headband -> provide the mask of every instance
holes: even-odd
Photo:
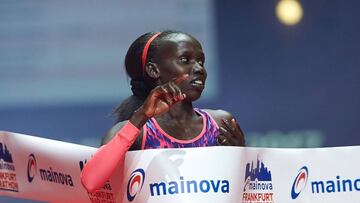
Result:
[[[145,45],[142,53],[142,68],[143,76],[145,76],[145,68],[147,56],[148,50],[153,40],[155,40],[156,37],[162,33],[160,32],[158,32],[150,38]]]

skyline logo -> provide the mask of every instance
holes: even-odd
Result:
[[[51,169],[53,168],[50,165],[49,169],[39,168],[38,170],[36,159],[34,154],[30,154],[28,159],[27,172],[28,182],[31,183],[36,176],[37,172],[37,170],[40,174],[41,180],[43,181],[55,183],[73,187],[74,186],[73,181],[71,175]]]
[[[299,195],[304,189],[306,186],[308,179],[308,170],[306,166],[303,166],[299,171],[299,172],[294,181],[292,186],[291,193],[291,197],[292,199],[296,199]]]
[[[33,180],[37,172],[37,168],[36,159],[34,155],[35,154],[30,154],[28,159],[27,170],[27,175],[28,181],[30,184]]]
[[[143,186],[145,179],[145,172],[143,169],[139,168],[131,173],[130,178],[127,185],[127,198],[129,202],[132,202],[135,198],[137,194],[139,194]]]
[[[260,161],[257,157],[256,167],[253,162],[246,164],[245,175],[242,203],[273,203],[273,189],[271,171],[266,167],[264,162]]]
[[[9,150],[8,150],[6,145],[4,144],[3,146],[3,143],[0,143],[0,160],[4,160],[2,161],[9,163],[13,163],[12,155],[11,154]],[[3,167],[0,168],[1,169],[3,169]]]

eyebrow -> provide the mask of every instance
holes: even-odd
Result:
[[[189,51],[187,50],[183,51],[179,50],[178,53],[178,55],[182,56],[183,55],[189,55],[187,56],[192,55],[193,55],[194,52],[193,51]],[[205,55],[204,52],[200,52],[202,53],[200,55],[196,54],[199,55],[196,57],[200,56],[200,57],[205,59]]]

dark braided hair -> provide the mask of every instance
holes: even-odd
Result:
[[[148,42],[150,38],[157,33],[150,32],[144,34],[135,40],[130,46],[126,54],[125,61],[125,68],[127,73],[131,80],[130,82],[133,95],[132,95],[126,99],[115,109],[113,114],[116,116],[116,122],[120,122],[125,120],[129,120],[135,110],[137,110],[143,103],[149,94],[151,90],[155,87],[151,82],[147,76],[143,74],[142,67],[142,53],[146,43]],[[157,57],[158,49],[161,45],[161,43],[168,35],[173,34],[179,34],[184,32],[175,31],[171,30],[167,30],[158,35],[151,43],[147,55],[146,62],[156,62]]]

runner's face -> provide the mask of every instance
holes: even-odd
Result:
[[[185,74],[189,74],[188,79],[181,83],[179,86],[183,92],[187,95],[187,100],[193,101],[199,98],[201,94],[205,87],[205,83],[207,75],[207,73],[204,67],[205,57],[202,48],[200,44],[197,40],[190,36],[183,34],[174,33],[166,37],[162,43],[159,52],[159,56],[158,63],[160,71],[160,81],[162,84],[168,82],[174,78],[177,78]]]

